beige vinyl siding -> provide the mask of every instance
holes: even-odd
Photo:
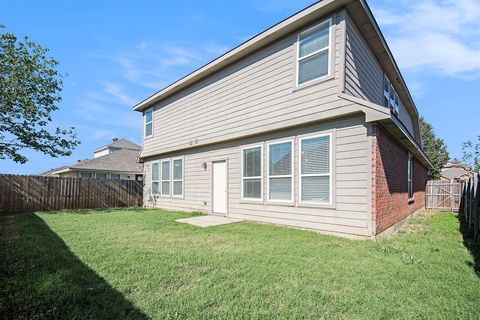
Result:
[[[409,114],[406,108],[402,102],[400,100],[399,102],[399,117],[400,121],[404,124],[408,131],[413,135],[414,129],[412,117]]]
[[[296,67],[297,33],[292,34],[270,45],[155,105],[154,112],[154,136],[144,140],[144,149],[142,155],[146,156],[190,147],[192,145],[202,145],[278,129],[322,119],[322,112],[350,104],[337,96],[337,83],[335,79],[339,72],[340,44],[343,40],[343,33],[339,24],[340,14],[333,15],[331,55],[332,59],[331,76],[326,80],[296,89]],[[318,22],[325,21],[321,18]]]
[[[382,105],[383,101],[383,72],[381,67],[377,60],[355,25],[351,19],[347,14],[346,23],[346,31],[345,83],[345,92],[353,96],[367,100],[377,104]]]
[[[294,226],[326,232],[351,236],[368,236],[368,218],[369,214],[368,201],[370,150],[367,138],[367,128],[362,116],[358,116],[340,119],[319,124],[306,126],[208,146],[195,148],[181,152],[176,152],[147,159],[145,166],[146,175],[145,204],[174,211],[196,211],[211,212],[211,178],[212,161],[227,159],[228,163],[228,217]],[[316,133],[328,133],[332,133],[333,157],[333,206],[321,207],[310,207],[269,204],[265,199],[267,183],[265,174],[267,170],[266,156],[267,148],[263,147],[264,157],[264,177],[263,181],[264,199],[261,203],[241,200],[241,147],[256,145],[278,139],[295,139],[294,148],[294,200],[298,205],[298,176],[299,148],[298,137]],[[183,199],[150,195],[150,170],[152,161],[174,156],[184,156],[185,193]],[[207,170],[202,169],[203,162],[207,162]]]
[[[384,73],[378,61],[369,47],[355,24],[347,14],[346,19],[346,39],[345,62],[345,93],[374,103],[379,105],[383,105],[383,81]],[[399,118],[411,134],[414,135],[414,128],[411,117],[401,100],[399,102]]]

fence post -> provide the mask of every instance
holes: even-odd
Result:
[[[472,212],[474,219],[474,240],[478,240],[479,238],[479,234],[480,222],[479,224],[480,216],[479,202],[480,194],[479,185],[480,181],[479,179],[480,175],[475,175],[474,177],[473,194],[473,212]]]

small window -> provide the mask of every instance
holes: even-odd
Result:
[[[307,203],[330,204],[332,196],[331,195],[331,135],[323,135],[315,137],[300,139],[300,198],[300,203]]]
[[[80,172],[79,176],[81,177],[79,178],[91,178],[93,177],[93,173],[91,172]]]
[[[299,85],[328,75],[330,70],[330,38],[331,20],[328,20],[299,34],[298,39],[297,73],[297,81]]]
[[[158,162],[154,162],[153,164],[152,162],[151,181],[152,187],[151,185],[152,194],[159,194],[160,189],[159,186],[159,164]]]
[[[262,175],[262,146],[256,146],[242,149],[242,199],[262,200],[262,186],[263,182]]]
[[[174,159],[173,162],[173,196],[183,196],[183,159]]]
[[[99,172],[98,171],[95,175],[97,179],[107,179],[107,173]]]
[[[409,154],[408,165],[408,195],[409,199],[413,198],[414,194],[413,186],[414,176],[414,158],[410,155]]]
[[[110,174],[110,179],[116,180],[120,180],[120,174]]]
[[[149,109],[144,112],[144,118],[145,130],[144,128],[145,133],[144,133],[146,138],[147,137],[152,136],[153,132],[153,109]]]
[[[161,194],[164,195],[170,195],[170,160],[163,160],[161,163]]]
[[[292,150],[293,144],[292,141],[268,144],[268,200],[277,201],[286,201],[290,202],[293,201],[293,167]]]

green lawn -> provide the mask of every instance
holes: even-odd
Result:
[[[397,236],[376,243],[372,241],[354,241],[288,228],[247,222],[203,229],[174,221],[190,215],[168,213],[157,210],[118,210],[114,211],[88,211],[72,213],[42,213],[0,218],[0,318],[34,319],[38,318],[93,319],[240,319],[320,319],[413,319],[480,319],[480,283],[478,246],[463,241],[457,216],[447,213],[425,214],[414,220]]]

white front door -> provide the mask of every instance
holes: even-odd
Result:
[[[213,200],[212,213],[226,215],[227,209],[227,166],[226,161],[220,161],[216,162],[213,162]]]

